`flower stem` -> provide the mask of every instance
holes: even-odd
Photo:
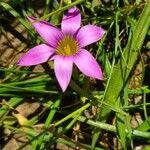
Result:
[[[76,6],[76,5],[81,3],[85,1],[86,0],[78,0],[65,6],[59,9],[57,9],[57,10],[52,12],[37,19],[33,22],[33,23],[43,20],[52,16],[53,16],[53,15],[66,10],[74,6]]]

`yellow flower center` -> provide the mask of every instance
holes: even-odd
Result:
[[[58,42],[57,49],[56,50],[57,54],[66,56],[70,56],[75,54],[78,50],[78,43],[77,42],[72,35],[66,35],[65,37]]]

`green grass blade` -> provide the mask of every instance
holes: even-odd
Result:
[[[142,13],[133,32],[133,34],[132,39],[129,39],[128,43],[129,43],[126,47],[123,53],[124,58],[126,61],[125,63],[121,56],[121,58],[119,62],[117,64],[113,69],[112,75],[111,75],[109,84],[104,98],[104,101],[107,102],[112,105],[115,105],[115,103],[118,97],[124,86],[125,85],[130,73],[133,68],[135,63],[138,58],[140,49],[141,49],[143,43],[146,35],[149,28],[150,22],[150,1],[146,1],[148,2],[146,3]],[[110,111],[109,109],[103,108],[101,110],[101,116],[100,114],[99,120],[101,120],[105,121]],[[95,135],[95,139],[93,144],[93,148],[95,146],[96,142],[98,139],[100,132],[97,132]]]

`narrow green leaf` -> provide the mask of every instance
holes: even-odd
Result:
[[[140,50],[144,41],[146,35],[149,28],[150,22],[150,1],[146,1],[148,2],[146,3],[142,13],[133,32],[132,38],[130,39],[128,39],[128,44],[124,50],[123,54],[124,58],[124,59],[121,57],[116,66],[114,66],[112,74],[110,78],[110,80],[104,99],[104,101],[107,102],[112,105],[115,105],[115,103],[117,99],[125,85],[130,73],[133,68],[135,63],[138,58]],[[101,108],[101,115],[99,116],[99,120],[106,121],[107,117],[110,112],[110,110],[105,108]],[[97,139],[97,141],[100,133],[100,131],[97,131],[95,135],[95,139]],[[96,142],[95,142],[93,145],[93,148],[96,143]],[[125,59],[126,61],[123,60]]]

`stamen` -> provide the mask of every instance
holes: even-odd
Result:
[[[57,54],[66,56],[70,56],[75,54],[78,50],[78,46],[77,42],[72,35],[68,35],[66,36],[62,39],[59,41],[56,51],[57,51]]]

